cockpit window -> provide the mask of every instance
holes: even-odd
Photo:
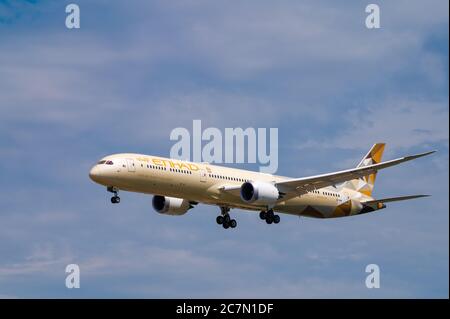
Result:
[[[107,160],[105,164],[108,165],[113,165],[113,162],[109,160],[108,161]]]
[[[97,163],[98,164],[103,164],[107,161],[106,160],[102,160]]]

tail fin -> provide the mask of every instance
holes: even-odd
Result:
[[[358,179],[351,180],[345,183],[344,187],[356,190],[357,191],[368,196],[372,196],[372,193],[374,186],[376,178],[377,172],[371,174]],[[380,163],[381,161],[385,146],[385,143],[375,143],[370,150],[357,166],[358,167],[362,167],[374,164]]]

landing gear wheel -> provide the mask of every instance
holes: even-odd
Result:
[[[271,217],[270,215],[266,217],[266,223],[268,224],[272,224],[274,220],[272,216]]]
[[[278,215],[274,215],[273,221],[276,225],[277,224],[280,222],[280,216]]]
[[[259,216],[261,220],[265,220],[267,216],[267,213],[265,211],[261,211],[259,214]]]
[[[120,196],[119,198],[118,193],[119,189],[113,186],[108,186],[107,189],[107,191],[113,193],[114,195],[115,196],[111,197],[111,203],[116,204],[120,203]]]
[[[232,219],[231,218],[229,214],[230,208],[225,206],[222,206],[220,207],[221,211],[221,215],[217,216],[216,219],[217,224],[222,225],[223,228],[226,229],[230,228],[234,228],[238,225],[237,224],[236,220]]]
[[[120,203],[120,197],[116,196],[112,196],[114,197],[111,197],[111,203],[115,204]]]

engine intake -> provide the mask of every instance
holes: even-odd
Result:
[[[266,205],[273,204],[280,198],[280,194],[277,188],[272,184],[264,182],[246,182],[242,184],[240,194],[242,200],[247,203],[263,204]]]
[[[156,195],[153,197],[152,204],[153,208],[160,214],[172,215],[177,216],[185,214],[189,209],[193,207],[188,200],[179,198]]]

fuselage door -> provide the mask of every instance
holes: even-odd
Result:
[[[133,159],[126,159],[128,170],[128,172],[135,172],[136,169],[135,164]]]
[[[202,169],[201,171],[200,169],[200,182],[206,182],[207,177],[207,173],[206,170]]]

